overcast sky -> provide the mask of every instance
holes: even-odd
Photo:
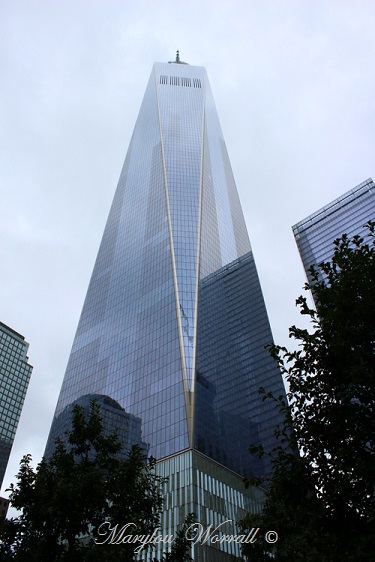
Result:
[[[251,240],[276,343],[288,344],[288,326],[301,321],[293,303],[302,290],[305,278],[290,226],[375,174],[374,144],[375,76],[375,3],[371,0],[231,0],[150,1],[112,0],[0,0],[0,186],[1,190],[0,251],[1,282],[0,320],[22,333],[30,344],[29,357],[34,369],[2,491],[13,481],[22,455],[32,453],[35,463],[41,459],[90,276],[114,192],[153,62],[173,60],[178,48],[183,61],[207,68]]]

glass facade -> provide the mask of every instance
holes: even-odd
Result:
[[[133,444],[138,444],[148,456],[150,446],[142,441],[141,420],[132,415],[127,413],[120,405],[120,404],[108,396],[96,394],[85,394],[64,409],[60,415],[58,424],[52,426],[47,447],[45,452],[46,456],[50,456],[53,452],[55,440],[59,438],[63,441],[69,450],[70,446],[67,436],[72,427],[73,410],[76,405],[81,406],[86,417],[88,417],[91,409],[92,400],[100,406],[100,413],[102,420],[104,434],[111,435],[116,432],[122,447],[120,454],[121,458],[126,458]]]
[[[273,341],[242,211],[205,68],[176,63],[156,63],[153,68],[132,137],[90,282],[53,421],[47,451],[53,446],[54,438],[65,431],[68,409],[87,395],[108,396],[140,423],[141,432],[136,439],[146,445],[151,455],[161,460],[194,449],[238,474],[265,474],[268,467],[251,457],[248,449],[250,441],[272,447],[276,443],[272,432],[279,419],[271,404],[264,403],[258,392],[260,386],[284,395],[281,374],[263,347]]]
[[[273,340],[252,252],[251,251],[202,279],[199,286],[198,333],[194,446],[198,450],[240,474],[249,475],[263,475],[269,470],[268,462],[249,455],[248,444],[262,443],[266,449],[272,449],[275,445],[274,429],[281,421],[279,412],[275,408],[272,400],[262,401],[258,391],[262,386],[277,396],[285,394],[278,368],[265,346]]]
[[[300,222],[293,226],[293,231],[308,281],[311,282],[311,277],[308,270],[311,266],[331,259],[334,247],[333,242],[345,233],[350,237],[357,234],[363,235],[365,231],[364,225],[370,220],[375,221],[375,185],[370,177],[365,181]]]
[[[240,556],[240,544],[228,540],[218,544],[213,537],[210,541],[208,530],[212,524],[211,530],[218,528],[219,536],[239,534],[236,523],[248,513],[256,513],[260,511],[264,498],[262,491],[254,487],[245,490],[242,478],[194,449],[159,462],[157,466],[157,473],[168,480],[164,483],[164,509],[161,521],[162,533],[175,536],[176,529],[189,513],[195,513],[199,525],[199,534],[202,530],[201,539],[192,541],[192,558],[200,562],[233,562],[233,556]],[[150,561],[157,554],[157,558],[161,559],[162,545],[158,545],[158,550],[152,552],[149,556]]]
[[[24,337],[11,328],[0,322],[0,488],[2,484],[13,443],[19,420],[29,382],[32,370],[32,366],[28,362],[27,351],[29,346]]]

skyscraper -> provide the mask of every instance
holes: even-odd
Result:
[[[27,352],[29,345],[23,336],[8,326],[0,322],[0,488],[2,484],[21,413],[32,370],[32,366],[28,362]]]
[[[250,442],[272,447],[274,426],[280,421],[273,404],[262,401],[257,390],[261,385],[279,395],[285,394],[281,374],[264,347],[273,340],[245,224],[227,152],[205,69],[181,63],[178,55],[175,62],[154,64],[132,137],[90,282],[57,406],[51,436],[61,433],[60,421],[69,405],[88,394],[110,396],[127,412],[141,420],[142,440],[149,445],[150,454],[159,459],[158,472],[169,477],[162,525],[172,533],[188,512],[195,512],[202,524],[218,524],[227,519],[236,519],[247,510],[259,509],[259,495],[256,490],[244,491],[241,476],[266,473],[268,467],[249,454],[248,449]],[[225,560],[238,551],[238,545],[224,545],[220,554],[208,544],[201,547],[200,560]]]
[[[311,282],[311,276],[308,270],[311,266],[331,259],[334,250],[333,241],[346,233],[350,237],[356,234],[363,235],[365,231],[364,225],[370,220],[375,220],[375,184],[370,178],[360,184],[298,223],[293,227],[293,231],[299,252],[301,257],[308,281]]]

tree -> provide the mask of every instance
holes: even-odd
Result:
[[[190,528],[196,521],[196,517],[194,513],[189,513],[186,518],[184,522],[180,529],[178,530],[170,551],[165,554],[161,562],[194,562],[190,555],[190,544],[189,540]],[[158,562],[156,558],[152,562]]]
[[[290,337],[298,341],[298,349],[290,352],[284,347],[272,346],[271,352],[280,365],[289,385],[288,404],[264,391],[265,398],[273,399],[285,414],[285,426],[277,430],[281,445],[270,453],[273,471],[263,512],[257,516],[250,516],[243,522],[244,528],[250,526],[276,530],[280,536],[276,544],[259,541],[244,550],[253,560],[269,560],[270,553],[278,561],[366,561],[375,558],[375,547],[373,538],[375,474],[375,223],[368,223],[366,237],[354,236],[351,240],[345,235],[334,241],[334,253],[331,261],[322,263],[310,270],[314,282],[304,288],[312,290],[317,310],[310,307],[303,296],[297,300],[301,314],[308,316],[311,322],[311,330],[290,327]],[[268,453],[256,447],[252,449],[262,455]]]
[[[42,459],[35,471],[31,465],[31,455],[24,456],[21,462],[16,485],[10,485],[10,504],[21,512],[16,519],[2,521],[0,529],[0,555],[2,560],[20,562],[26,561],[73,562],[106,561],[135,561],[141,542],[122,541],[126,534],[151,536],[159,524],[159,518],[162,508],[162,485],[164,480],[154,473],[155,459],[148,459],[139,446],[133,446],[125,460],[119,454],[121,447],[116,435],[104,435],[99,406],[94,400],[87,420],[82,406],[74,406],[73,429],[68,435],[68,445],[57,439],[55,453],[48,459]],[[189,544],[186,540],[183,545],[177,544],[167,560],[173,562],[189,560]],[[185,558],[174,558],[177,545]],[[147,544],[140,550],[142,556],[151,546]],[[122,526],[132,524],[128,531],[122,532]]]

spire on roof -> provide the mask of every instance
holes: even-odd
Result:
[[[169,61],[168,60],[169,64],[175,63],[173,64],[189,64],[187,63],[186,63],[180,60],[180,56],[179,51],[178,49],[176,52],[176,57],[174,61]]]

